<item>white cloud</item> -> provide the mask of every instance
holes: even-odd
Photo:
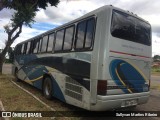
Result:
[[[0,31],[0,37],[1,35],[0,42],[0,49],[4,47],[6,38],[7,38],[7,35],[2,31]]]
[[[152,45],[153,45],[152,49],[152,53],[153,55],[151,56],[156,55],[160,55],[160,47],[159,49],[160,45],[160,37],[157,37],[157,36],[153,34],[152,41]]]
[[[23,26],[22,31],[23,31],[20,35],[15,41],[12,46],[14,46],[18,43],[26,40],[40,34],[46,32],[42,30],[38,30],[36,29]]]
[[[0,11],[0,19],[6,18],[4,19],[8,18],[11,18],[13,14],[15,11],[13,10],[4,8],[4,9]]]
[[[38,12],[37,13],[35,19],[37,22],[46,22],[46,21],[48,18],[44,12],[44,10],[42,9]]]
[[[38,30],[36,29],[23,26],[22,31],[22,33],[20,35],[15,41],[12,45],[13,48],[17,43],[18,43],[26,40],[40,34],[46,32],[42,30]],[[5,42],[5,41],[7,38],[7,34],[3,32],[0,31],[0,37],[1,35],[0,44],[0,48],[4,48]]]
[[[42,22],[46,22],[46,21],[52,24],[61,25],[59,24],[65,23],[79,17],[88,12],[92,10],[97,8],[97,5],[90,1],[73,1],[69,2],[63,1],[62,2],[61,1],[57,7],[53,7],[49,6],[46,10],[40,10],[40,12],[38,12],[36,17],[35,20],[38,21]],[[82,7],[79,7],[80,6]]]

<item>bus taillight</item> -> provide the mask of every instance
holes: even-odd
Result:
[[[107,91],[107,80],[98,80],[97,87],[97,94],[100,95],[106,95]]]

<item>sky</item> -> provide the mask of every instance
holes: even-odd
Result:
[[[75,19],[85,14],[102,6],[107,5],[112,5],[119,8],[132,12],[142,18],[146,20],[151,24],[152,28],[152,56],[155,55],[160,55],[160,10],[159,6],[160,4],[160,0],[60,0],[60,2],[57,7],[53,7],[49,6],[46,10],[40,9],[39,13],[38,11],[34,20],[36,21],[33,25],[32,23],[32,28],[27,27],[23,25],[22,33],[21,33],[19,38],[11,45],[14,46],[18,43],[28,39],[42,33],[46,31],[54,28],[65,23]],[[10,19],[14,12],[13,10],[4,9],[0,11],[0,48],[4,48],[5,43],[4,45],[6,38],[7,40],[7,35],[4,31],[3,25],[4,26],[12,21],[10,21]]]

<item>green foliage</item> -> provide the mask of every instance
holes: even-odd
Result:
[[[57,0],[2,0],[4,5],[5,5],[6,8],[8,8],[16,10],[16,11],[19,10],[19,6],[20,4],[23,8],[26,4],[30,4],[34,6],[36,11],[38,8],[46,9],[46,6],[47,8],[49,3],[51,6],[57,6],[57,4],[61,1]]]
[[[16,11],[14,15],[12,15],[12,17],[11,21],[13,22],[12,25],[14,27],[20,24],[23,24],[27,26],[31,27],[31,24],[35,21],[33,20],[36,14],[36,12],[32,6],[31,4],[26,4],[25,7],[19,7],[19,10],[17,12]]]
[[[13,61],[9,59],[7,59],[6,58],[5,63],[13,63]]]
[[[38,4],[37,2],[39,8],[46,9],[47,5],[48,7],[47,3],[48,3],[52,6],[57,6],[57,5],[59,2],[59,0],[38,0]]]
[[[160,59],[160,56],[158,55],[154,55],[153,59],[155,60]]]
[[[153,74],[155,72],[160,72],[160,68],[154,68],[153,66],[152,70]]]

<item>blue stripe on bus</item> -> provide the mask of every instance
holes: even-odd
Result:
[[[69,76],[78,82],[88,90],[90,90],[90,81],[86,81],[82,79],[86,78],[90,78],[90,63],[83,61],[75,59],[71,59],[60,57],[42,57],[44,58],[40,58],[34,59],[31,61],[25,64],[22,68],[28,76],[30,80],[31,79],[35,79],[33,78],[38,77],[42,74],[43,74],[43,70],[48,71],[45,67],[46,66],[53,68]],[[39,66],[39,72],[34,73]],[[29,74],[33,74],[35,75],[28,75]]]
[[[44,72],[44,71],[47,73],[51,72],[47,70],[45,66],[47,66],[55,69],[67,75],[78,82],[79,83],[88,90],[90,90],[90,81],[82,80],[85,78],[89,78],[90,76],[90,63],[87,62],[74,59],[70,59],[61,57],[49,57],[37,58],[36,55],[30,55],[30,57],[26,55],[24,56],[18,57],[16,58],[17,62],[20,62],[21,60],[25,61],[21,69],[25,72],[26,76],[25,78],[28,77],[29,79],[33,84],[33,86],[38,87],[36,88],[42,89],[42,80]],[[55,97],[61,100],[61,101],[65,101],[64,95],[63,94],[59,86],[54,78],[53,79],[54,75],[52,78],[53,82],[53,91],[57,91],[52,95]],[[29,60],[30,58],[30,62]]]
[[[119,59],[114,59],[116,60],[111,61],[109,68],[110,74],[112,78],[118,86],[125,86],[126,88],[123,87],[122,89],[125,93],[134,92],[132,93],[140,92],[144,92],[144,88],[145,82],[146,81],[142,74],[135,68],[136,67],[123,60]]]

